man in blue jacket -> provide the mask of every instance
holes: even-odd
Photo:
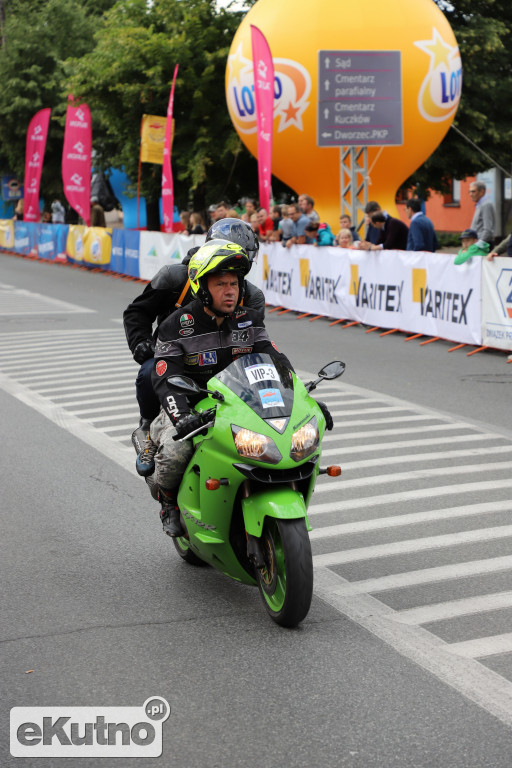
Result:
[[[406,214],[410,220],[409,231],[407,241],[407,251],[425,251],[434,252],[440,248],[436,235],[432,221],[421,211],[421,201],[416,198],[411,198],[406,201]]]

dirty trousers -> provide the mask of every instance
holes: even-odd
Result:
[[[176,431],[166,412],[161,408],[159,414],[153,421],[150,428],[150,434],[152,441],[159,447],[155,456],[155,473],[154,477],[159,486],[167,490],[177,490],[188,463],[193,453],[193,444],[191,439],[178,442],[172,439]]]

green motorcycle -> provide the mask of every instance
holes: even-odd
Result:
[[[193,564],[209,564],[236,581],[258,586],[266,609],[274,621],[283,627],[294,627],[304,619],[310,608],[313,586],[313,568],[307,511],[318,474],[340,475],[340,467],[320,469],[321,441],[325,428],[325,419],[319,406],[309,394],[323,379],[335,379],[343,373],[345,365],[338,361],[330,363],[319,372],[317,380],[304,385],[294,373],[270,355],[252,353],[240,357],[208,382],[208,390],[203,390],[189,377],[174,376],[167,379],[173,387],[195,397],[203,393],[207,396],[197,403],[195,410],[203,415],[203,425],[185,439],[193,439],[195,450],[180,484],[178,503],[186,535],[173,541],[182,559]]]

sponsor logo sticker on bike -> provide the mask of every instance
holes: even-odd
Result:
[[[245,368],[245,372],[250,384],[255,384],[265,380],[271,380],[275,381],[280,380],[276,369],[273,365],[262,363]]]
[[[194,324],[194,319],[192,315],[188,314],[183,314],[180,318],[180,324],[183,326],[190,326]]]
[[[279,389],[271,388],[259,390],[259,394],[262,404],[263,408],[280,407],[284,407],[284,404],[281,393]]]
[[[217,351],[211,351],[209,352],[204,352],[199,354],[198,358],[199,362],[199,366],[203,366],[214,365],[217,363]]]
[[[167,364],[165,361],[161,360],[156,364],[156,373],[160,376],[164,375],[167,369]]]
[[[182,336],[188,336],[194,333],[194,329],[192,328],[187,328],[179,331],[179,334]]]

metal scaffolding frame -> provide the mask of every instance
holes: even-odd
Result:
[[[340,181],[341,213],[350,214],[353,223],[358,231],[362,227],[364,220],[364,209],[368,201],[368,156],[367,147],[340,147]]]

